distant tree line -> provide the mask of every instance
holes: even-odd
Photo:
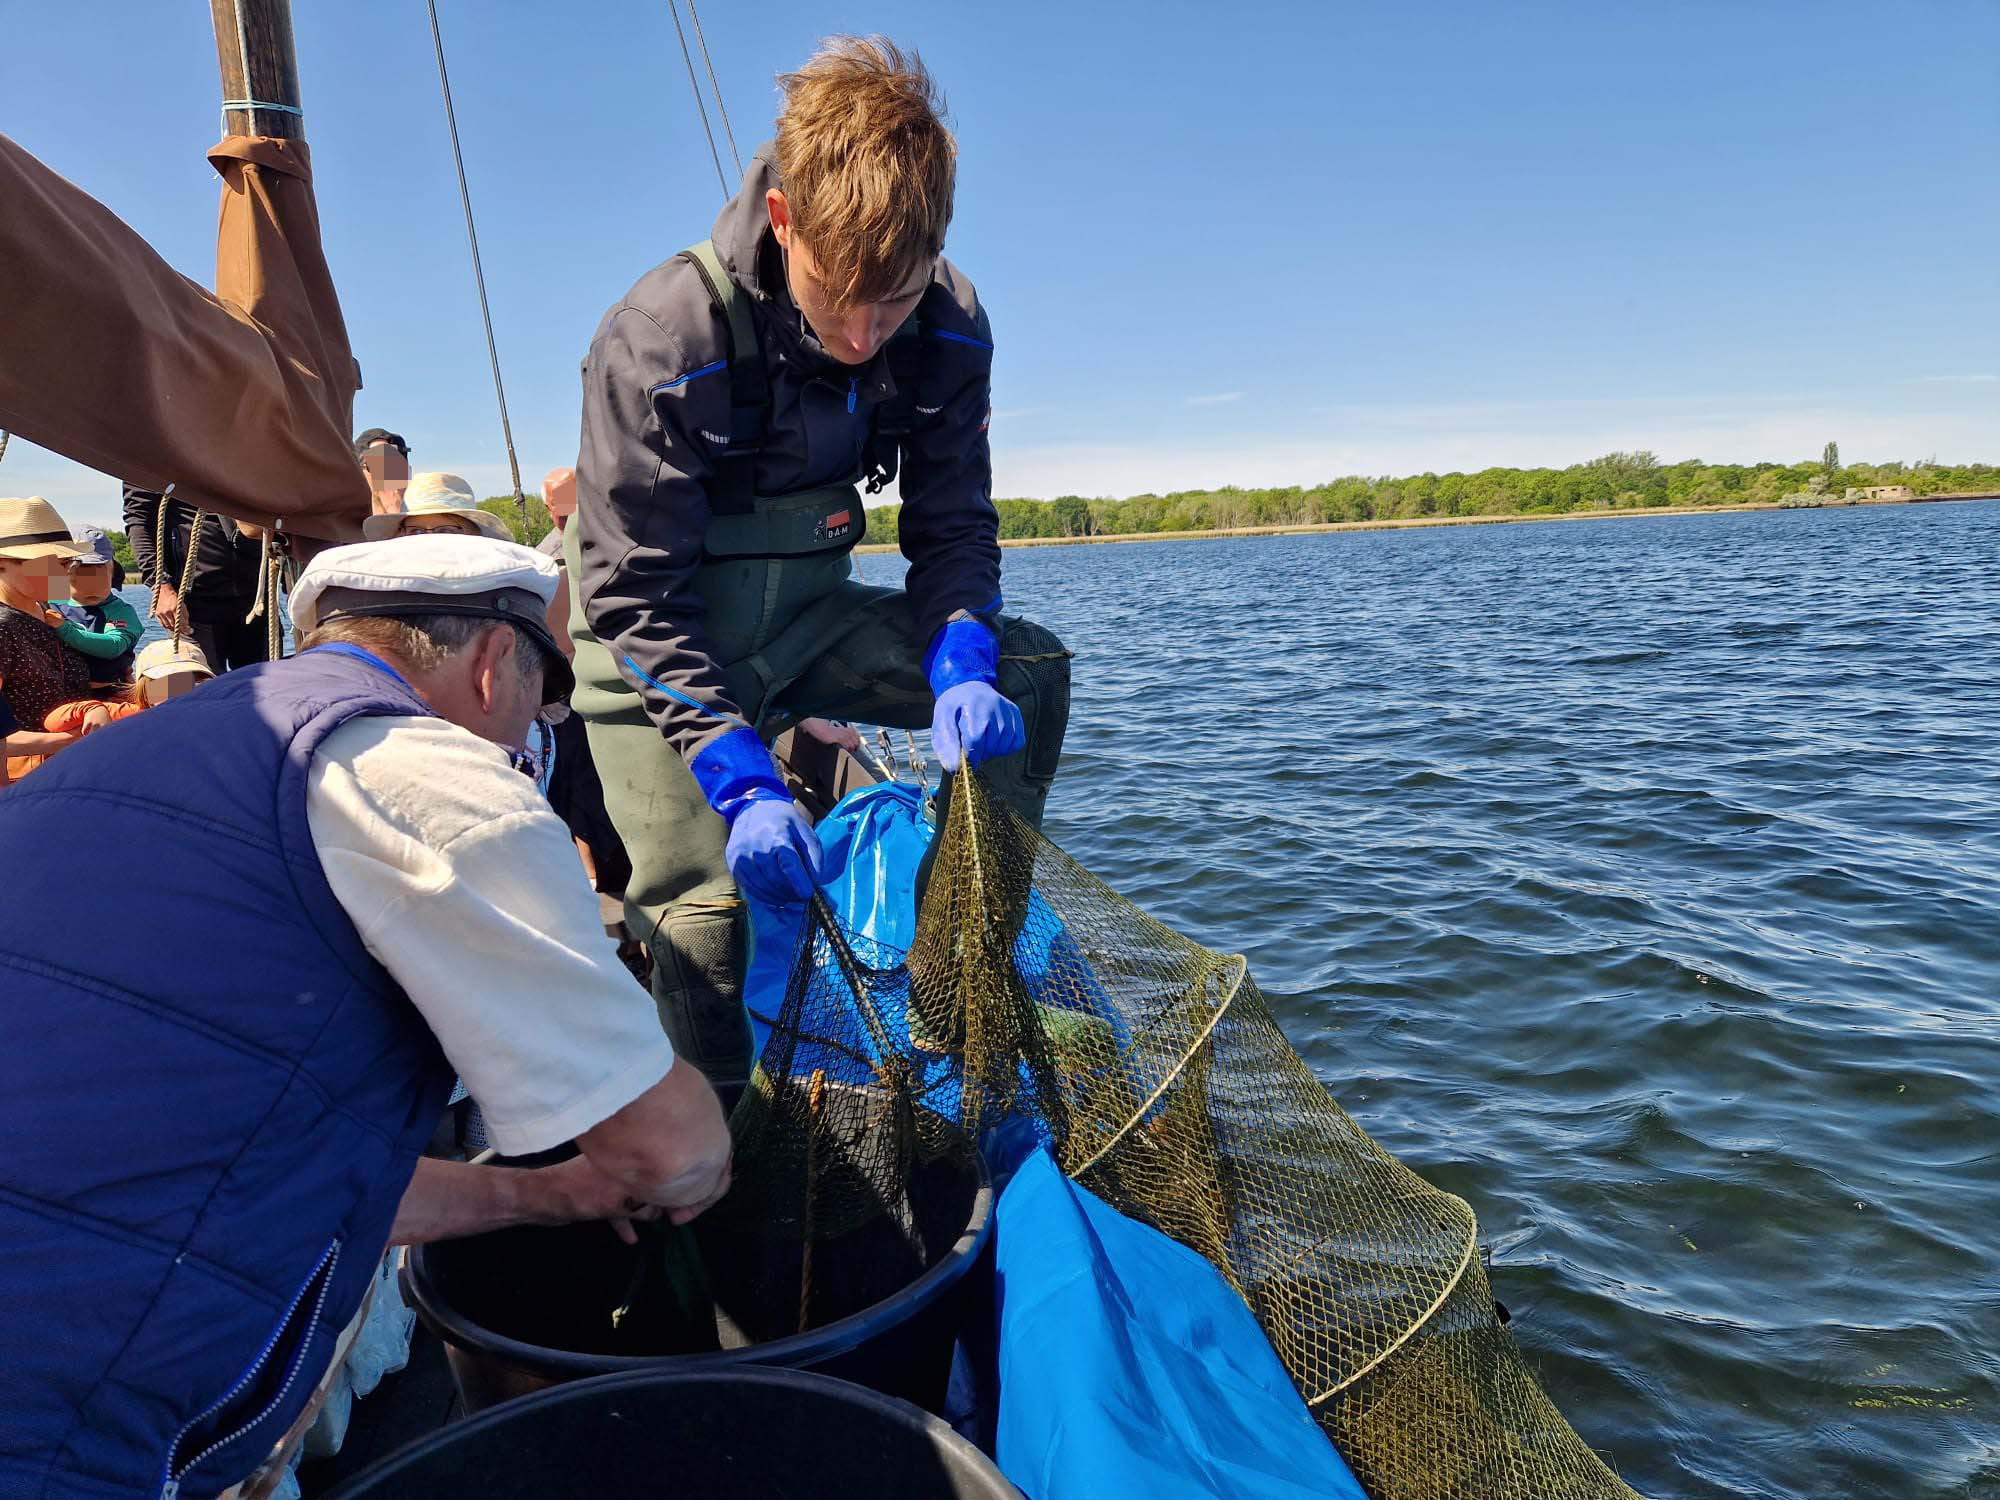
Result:
[[[1399,477],[1344,477],[1310,487],[1249,489],[1232,486],[1112,499],[1065,495],[1052,500],[1006,499],[996,501],[1002,538],[1062,538],[1437,517],[1539,514],[1775,502],[1803,494],[1837,501],[1847,489],[1906,484],[1916,495],[2000,489],[2000,465],[1942,465],[1932,462],[1841,465],[1837,445],[1829,443],[1819,460],[1795,464],[1711,465],[1696,460],[1664,465],[1651,452],[1614,453],[1563,469],[1501,468]],[[540,498],[528,496],[526,528],[511,495],[484,499],[479,507],[500,517],[523,545],[537,544],[553,524]],[[899,505],[869,509],[866,540],[875,544],[897,542]],[[108,532],[117,559],[134,576],[134,562],[124,532]]]
[[[1423,518],[1550,514],[1776,502],[1807,491],[1838,500],[1848,488],[1907,484],[1916,495],[2000,488],[2000,467],[1986,464],[1840,464],[1836,446],[1829,444],[1821,459],[1796,464],[1712,465],[1696,460],[1664,465],[1650,452],[1614,453],[1566,468],[1501,468],[1399,477],[1350,476],[1307,487],[1248,489],[1233,486],[1113,499],[1062,496],[1052,500],[1008,499],[996,501],[1002,538],[1056,538]],[[893,544],[898,538],[898,505],[868,511],[868,541]]]

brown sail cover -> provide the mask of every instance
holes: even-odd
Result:
[[[156,490],[175,483],[176,494],[205,510],[333,543],[357,539],[370,496],[350,443],[352,404],[360,380],[323,252],[306,144],[264,137],[229,137],[208,153],[223,182],[214,294],[175,271],[115,214],[0,135],[0,428],[122,480]]]

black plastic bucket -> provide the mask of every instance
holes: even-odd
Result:
[[[655,1243],[629,1248],[603,1223],[517,1228],[413,1248],[403,1277],[406,1296],[425,1324],[442,1339],[464,1407],[473,1412],[559,1383],[628,1370],[707,1372],[754,1364],[818,1370],[939,1412],[943,1407],[954,1348],[966,1312],[970,1273],[990,1274],[992,1187],[984,1159],[969,1144],[962,1155],[946,1155],[917,1168],[910,1196],[924,1207],[914,1228],[924,1252],[919,1262],[891,1224],[878,1224],[815,1246],[813,1275],[819,1325],[797,1333],[797,1295],[787,1303],[748,1291],[786,1282],[788,1267],[772,1265],[773,1252],[798,1264],[798,1249],[756,1241],[754,1224],[716,1209],[691,1227],[724,1328],[668,1329],[657,1319],[614,1320],[613,1310],[629,1303],[640,1256],[659,1253]]]
[[[548,1500],[552,1497],[656,1497],[660,1500],[888,1500],[888,1496],[946,1500],[1019,1500],[1018,1493],[983,1455],[940,1420],[902,1402],[846,1382],[792,1370],[748,1368],[703,1374],[638,1372],[599,1377],[543,1392],[443,1429],[390,1455],[337,1489],[327,1500]]]

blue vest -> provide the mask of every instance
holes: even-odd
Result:
[[[379,1263],[398,1202],[444,1105],[452,1075],[420,1015],[367,949],[328,885],[307,825],[307,779],[316,746],[352,717],[430,713],[415,691],[379,663],[332,648],[230,674],[70,748],[0,796],[0,1267],[0,1496],[207,1498],[250,1472],[300,1414]],[[108,942],[99,913],[108,900],[124,913]]]

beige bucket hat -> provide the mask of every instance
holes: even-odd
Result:
[[[56,558],[69,559],[80,557],[85,550],[73,540],[67,524],[53,506],[41,496],[21,498],[0,498],[0,557],[16,559]]]
[[[458,475],[434,471],[415,473],[403,493],[402,512],[369,516],[363,523],[363,536],[370,541],[386,540],[397,536],[406,517],[422,515],[452,515],[461,517],[478,529],[481,534],[494,540],[514,542],[514,535],[500,518],[480,509],[469,483]]]
[[[185,674],[212,677],[214,673],[203,651],[191,640],[161,639],[148,644],[137,653],[134,662],[135,680],[149,680]]]
[[[138,652],[134,662],[134,679],[142,705],[155,706],[211,680],[215,674],[200,647],[190,640],[161,639],[148,644]]]

